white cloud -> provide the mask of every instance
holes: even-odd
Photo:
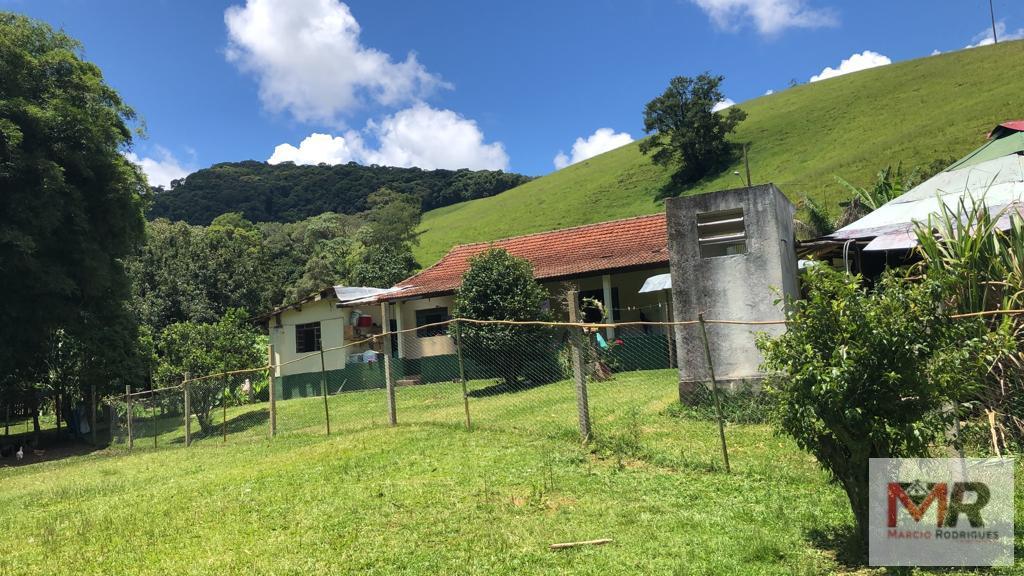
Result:
[[[996,23],[996,35],[999,41],[1008,41],[1024,39],[1024,28],[1019,28],[1015,31],[1011,32],[1007,32],[1007,27],[1005,21],[1001,20]],[[990,27],[975,35],[972,39],[972,43],[966,46],[967,49],[994,44],[993,31]]]
[[[933,50],[930,54],[930,56],[934,56],[942,54],[942,52],[941,51],[937,49],[933,49]]]
[[[356,159],[359,151],[353,149],[344,136],[333,136],[321,133],[314,133],[301,141],[298,147],[285,143],[276,146],[268,162],[272,164],[288,161],[298,164],[307,164],[314,165],[322,163],[331,164],[343,164]],[[361,147],[361,142],[357,145]]]
[[[711,109],[712,113],[724,110],[736,104],[732,99],[726,98],[725,99],[713,105]]]
[[[847,74],[871,68],[890,64],[891,60],[886,56],[870,50],[865,50],[864,52],[852,54],[849,58],[842,60],[838,68],[827,67],[818,74],[811,77],[809,82],[814,82]]]
[[[366,155],[370,163],[395,166],[415,166],[426,169],[442,168],[507,169],[509,159],[501,142],[484,144],[484,135],[475,122],[449,110],[438,110],[423,104],[418,104],[376,122],[372,121],[367,124],[367,131],[376,137],[380,147],[376,150],[367,150]]]
[[[808,7],[806,0],[690,0],[707,13],[713,23],[719,28],[732,31],[741,29],[743,21],[750,20],[762,35],[772,35],[777,34],[789,28],[814,28],[834,26],[838,24],[838,20],[833,10]]]
[[[224,16],[229,38],[226,54],[227,60],[258,78],[262,103],[272,111],[286,110],[301,122],[316,121],[340,125],[339,116],[369,102],[387,106],[396,106],[417,101],[438,87],[447,86],[439,77],[428,72],[411,52],[403,61],[394,62],[389,54],[361,45],[360,26],[345,3],[335,0],[247,0],[245,6],[230,6]]]
[[[553,160],[555,168],[560,169],[582,161],[633,142],[632,136],[625,132],[617,133],[611,128],[600,128],[585,139],[581,137],[577,138],[571,149],[571,157],[560,151]]]
[[[774,94],[774,90],[772,89],[767,89],[764,95],[770,95]]]
[[[147,177],[150,186],[161,186],[168,188],[172,180],[182,179],[194,170],[186,167],[168,150],[161,146],[155,146],[156,158],[139,156],[134,152],[128,152],[124,154],[129,161],[140,166]]]
[[[299,164],[336,164],[356,161],[361,163],[405,167],[415,166],[425,169],[508,169],[509,159],[502,142],[485,143],[484,135],[475,122],[465,118],[450,110],[438,110],[423,104],[417,104],[380,120],[368,122],[362,133],[350,130],[340,137],[316,132],[305,138],[298,147],[286,143],[277,146],[268,162],[274,164],[289,160]],[[366,143],[367,136],[377,142],[376,149]]]

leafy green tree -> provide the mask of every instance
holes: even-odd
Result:
[[[544,302],[550,298],[547,292],[534,280],[532,265],[525,259],[512,256],[505,250],[492,248],[470,259],[470,265],[455,296],[455,314],[459,317],[480,320],[502,320],[523,321],[550,320],[550,314],[544,310]],[[556,368],[554,335],[550,327],[525,325],[463,323],[460,327],[461,342],[464,354],[499,378],[506,387],[513,387],[525,380],[535,384],[560,379],[560,371]]]
[[[367,197],[370,208],[366,216],[370,234],[364,243],[419,244],[417,228],[421,220],[421,211],[419,202],[414,196],[397,192],[387,188],[383,188]]]
[[[233,214],[220,218],[207,228],[191,226],[182,222],[171,223],[162,219],[149,223],[146,228],[147,241],[143,249],[127,263],[134,291],[133,307],[140,320],[158,332],[168,325],[177,322],[213,322],[232,307],[241,307],[252,313],[271,307],[266,286],[268,260],[261,232],[250,223]]]
[[[221,319],[214,323],[183,322],[170,325],[160,334],[156,347],[159,355],[155,376],[156,381],[163,385],[175,385],[183,381],[186,376],[193,378],[259,366],[263,361],[259,335],[249,321],[249,316],[243,309],[229,309]],[[192,410],[205,434],[213,431],[211,412],[225,392],[220,386],[198,382],[190,387],[190,401]]]
[[[929,445],[941,438],[951,423],[952,414],[948,407],[970,397],[987,372],[990,364],[1013,339],[1006,334],[989,334],[978,321],[948,319],[941,303],[942,286],[934,281],[909,282],[895,272],[886,273],[873,291],[862,287],[860,277],[845,274],[822,264],[808,268],[804,280],[807,298],[792,302],[786,333],[774,339],[763,335],[758,342],[769,377],[765,385],[776,425],[803,449],[811,452],[847,494],[857,525],[857,545],[866,546],[868,510],[868,467],[870,458],[926,457]]]
[[[364,286],[389,287],[411,275],[418,267],[411,248],[418,243],[418,228],[421,217],[418,201],[410,195],[383,188],[370,196],[369,201],[371,208],[366,214],[367,225],[358,232],[357,241],[350,256],[351,283]]]
[[[201,242],[200,251],[208,256],[201,269],[204,288],[213,309],[218,316],[230,308],[236,307],[251,311],[267,307],[271,304],[262,300],[264,278],[262,274],[267,261],[261,233],[238,213],[228,213],[217,218],[200,235]]]
[[[349,255],[354,250],[352,241],[346,238],[334,238],[319,243],[304,264],[302,276],[294,284],[292,290],[292,298],[298,300],[317,292],[327,287],[347,283],[351,276],[350,271]]]
[[[673,78],[664,93],[646,104],[644,114],[644,130],[652,135],[640,143],[641,152],[651,155],[652,161],[663,166],[678,166],[672,180],[682,184],[693,183],[723,168],[733,158],[733,150],[726,138],[747,115],[735,105],[720,113],[711,112],[714,106],[725,99],[720,89],[723,77],[704,73],[695,78],[680,76]]]
[[[131,147],[134,113],[104,81],[99,68],[81,58],[81,45],[64,33],[17,14],[0,13],[0,200],[0,283],[5,294],[0,309],[0,324],[8,328],[0,332],[0,386],[5,390],[30,390],[49,375],[48,351],[57,334],[72,347],[83,368],[77,372],[77,387],[84,389],[95,384],[102,393],[120,384],[133,373],[135,324],[125,305],[131,291],[121,263],[143,242],[143,201],[148,192],[144,175],[121,154]]]
[[[365,223],[362,217],[328,212],[294,223],[263,223],[258,225],[263,235],[267,256],[263,301],[272,306],[303,297],[326,286],[337,284],[349,276],[350,265],[349,260],[353,247],[352,238]]]
[[[353,268],[351,278],[354,285],[377,287],[390,287],[407,278],[419,267],[409,243],[389,244],[366,246],[361,253],[356,264]]]

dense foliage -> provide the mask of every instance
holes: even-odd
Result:
[[[1018,215],[1013,215],[1008,229],[999,230],[998,222],[1006,213],[993,214],[985,204],[969,198],[953,206],[943,206],[942,211],[917,227],[918,253],[922,258],[921,271],[944,285],[943,304],[951,312],[974,314],[1003,310],[1024,310],[1024,223]],[[1021,345],[1024,323],[1018,314],[984,316],[984,323],[989,332],[1013,334],[1015,344],[992,362],[992,368],[975,398],[975,419],[991,424],[992,452],[998,453],[1014,445],[1024,446],[1024,352]]]
[[[306,166],[288,162],[274,165],[256,161],[232,163],[221,163],[193,173],[182,180],[172,182],[169,190],[158,189],[148,216],[205,225],[219,215],[228,212],[240,212],[251,222],[295,222],[327,212],[356,214],[369,209],[369,196],[383,187],[415,197],[423,211],[473,199],[492,196],[529,181],[530,177],[501,171],[433,170],[379,166],[364,166],[357,164]]]
[[[172,324],[162,331],[156,345],[158,357],[154,378],[157,384],[164,386],[180,384],[187,377],[196,377],[230,371],[250,368],[262,364],[265,342],[250,324],[248,314],[241,309],[229,309],[217,322],[206,323],[184,322]],[[190,387],[190,399],[191,409],[204,433],[209,433],[212,429],[211,411],[223,394],[235,392],[215,386],[204,385],[200,382]]]
[[[81,45],[63,33],[19,15],[0,12],[0,285],[4,286],[0,313],[0,392],[6,402],[21,400],[37,410],[43,381],[60,383],[64,393],[75,398],[94,384],[102,391],[138,375],[135,325],[125,304],[131,292],[121,262],[143,242],[143,198],[147,191],[144,175],[121,154],[131,147],[133,112],[104,81],[99,68],[81,58]],[[60,376],[74,372],[74,379]]]
[[[950,319],[942,305],[943,286],[934,280],[909,281],[895,272],[887,272],[871,291],[863,287],[859,276],[846,275],[823,264],[809,267],[804,278],[806,298],[790,303],[788,331],[777,338],[761,337],[758,344],[764,356],[764,367],[770,375],[765,387],[774,407],[774,419],[780,430],[793,437],[801,448],[810,451],[846,492],[856,519],[860,544],[866,544],[868,504],[868,466],[870,458],[926,457],[929,445],[946,432],[955,414],[950,408],[971,397],[986,374],[991,361],[1009,344],[1004,332],[989,334],[980,321]]]
[[[295,223],[252,223],[238,213],[221,214],[207,227],[159,219],[146,224],[146,243],[140,253],[126,262],[134,292],[131,304],[137,319],[155,333],[176,322],[212,323],[232,308],[241,308],[253,317],[283,303],[296,301],[327,287],[341,284],[388,287],[411,275],[419,267],[411,255],[420,214],[417,202],[409,195],[383,189],[370,196],[370,211],[357,215],[326,213]]]
[[[527,260],[513,256],[504,250],[492,248],[470,259],[470,267],[464,275],[460,287],[455,296],[455,313],[458,317],[482,320],[505,320],[518,321],[549,320],[549,313],[542,310],[544,302],[550,296],[534,279],[532,266]],[[525,380],[529,383],[543,383],[559,377],[553,332],[548,327],[527,325],[489,324],[484,325],[465,323],[459,327],[464,354],[480,365],[490,367],[490,372],[497,375],[505,386],[512,387]]]
[[[726,99],[719,88],[724,78],[704,73],[695,78],[680,76],[673,78],[664,93],[646,104],[644,114],[644,130],[652,136],[640,142],[640,151],[650,155],[654,164],[677,167],[672,179],[677,183],[690,184],[720,171],[733,157],[733,148],[726,138],[746,116],[746,112],[734,105],[720,112],[712,112],[713,107]]]

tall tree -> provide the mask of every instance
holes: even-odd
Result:
[[[0,284],[5,288],[0,310],[0,363],[4,388],[46,379],[48,351],[57,334],[91,367],[76,380],[84,387],[93,384],[107,386],[129,371],[135,327],[125,305],[130,290],[121,263],[143,240],[143,203],[148,190],[143,173],[122,156],[134,140],[130,126],[135,114],[105,82],[98,67],[82,59],[80,43],[65,34],[20,15],[0,12]],[[127,342],[128,348],[110,345]]]
[[[368,197],[371,208],[366,214],[367,224],[357,235],[358,240],[350,257],[352,283],[365,286],[389,287],[411,275],[418,267],[411,248],[419,242],[417,228],[421,219],[421,213],[417,199],[413,195],[396,192],[387,188],[383,188]]]
[[[705,72],[696,78],[681,76],[673,78],[664,93],[646,104],[644,115],[644,129],[651,136],[640,143],[641,152],[651,155],[652,161],[662,166],[679,166],[672,179],[679,184],[690,184],[721,169],[732,158],[732,147],[726,138],[746,116],[746,112],[734,105],[723,111],[713,112],[715,105],[726,100],[720,89],[723,78]]]

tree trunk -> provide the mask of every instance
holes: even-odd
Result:
[[[33,435],[32,442],[34,446],[40,446],[41,432],[39,417],[40,415],[39,411],[38,406],[33,407],[31,412],[33,424]]]
[[[200,426],[201,431],[204,436],[209,435],[214,431],[210,414],[213,407],[204,407],[204,408],[195,412],[195,416]]]
[[[842,479],[842,485],[848,497],[855,520],[855,537],[851,547],[859,554],[866,557],[867,552],[869,525],[869,514],[870,506],[867,480],[853,477]]]

